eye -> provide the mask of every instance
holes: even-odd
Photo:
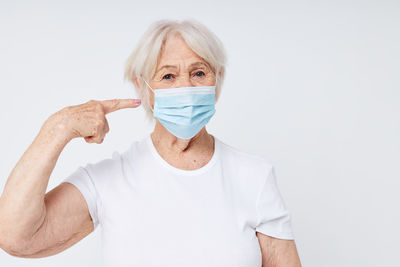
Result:
[[[163,76],[163,79],[169,80],[172,76],[172,74],[167,74]]]
[[[198,73],[197,71],[195,75],[200,77],[205,75],[203,71],[198,71]]]

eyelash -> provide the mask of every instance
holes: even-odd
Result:
[[[197,77],[205,76],[204,75],[206,74],[202,71],[197,71],[196,74],[198,73],[202,73],[202,75]],[[171,74],[168,74],[164,75],[162,79],[165,79],[165,77],[169,75],[173,75]],[[166,80],[170,80],[168,79],[166,79]]]

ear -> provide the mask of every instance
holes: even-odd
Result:
[[[134,82],[137,88],[140,88],[139,83],[137,76],[134,77]]]
[[[220,68],[222,69],[218,72],[218,77],[220,81],[221,77],[224,73],[224,68]]]

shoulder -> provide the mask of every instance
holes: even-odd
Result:
[[[85,167],[88,172],[99,180],[105,179],[109,179],[111,175],[114,181],[120,177],[124,178],[124,174],[129,173],[138,165],[143,164],[143,161],[147,159],[149,154],[147,140],[147,136],[146,136],[138,140],[134,140],[129,143],[126,147],[121,150],[113,149],[109,154],[109,156],[99,160],[87,163]]]
[[[144,142],[141,141],[133,141],[127,145],[124,149],[120,151],[121,150],[114,149],[109,152],[108,156],[96,161],[92,161],[87,163],[85,167],[90,171],[100,173],[107,173],[114,172],[119,169],[123,168],[132,157],[134,154],[139,152],[138,149],[140,144]]]
[[[113,172],[114,171],[120,166],[121,162],[122,156],[120,152],[116,150],[113,150],[110,155],[102,159],[94,161],[94,160],[90,161],[86,164],[85,169],[91,174],[95,175]]]
[[[247,173],[252,172],[263,174],[268,173],[272,170],[273,164],[271,160],[267,158],[260,155],[254,154],[244,150],[228,144],[218,139],[220,145],[220,149],[221,157],[224,162],[233,166],[237,169],[246,171]]]
[[[273,176],[274,167],[271,160],[263,156],[251,153],[220,141],[220,152],[221,164],[224,174],[229,175],[231,181],[239,187],[240,191],[244,191],[246,194],[250,193],[250,195],[258,195],[260,190],[272,174]]]
[[[128,168],[130,168],[129,163],[131,159],[132,148],[136,142],[132,142],[126,147],[122,150],[113,149],[107,154],[109,155],[100,159],[88,161],[83,168],[91,179],[94,184],[99,187],[108,187],[112,183],[117,181],[124,177],[124,173],[126,173]]]

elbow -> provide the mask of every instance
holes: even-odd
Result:
[[[22,241],[13,240],[9,241],[1,240],[0,243],[0,248],[4,250],[7,253],[12,256],[19,257],[24,257],[27,253],[27,249],[26,242]]]
[[[13,221],[9,220],[4,220],[5,216],[0,215],[0,218],[3,218],[3,220],[0,219],[0,248],[10,255],[17,257],[22,257],[27,258],[33,256],[35,252],[32,250],[36,247],[33,245],[33,236],[30,231],[24,230],[19,230],[23,227],[17,227]]]
[[[19,238],[13,237],[5,232],[0,230],[0,248],[10,255],[12,256],[19,257],[28,257],[33,254],[32,253],[30,243],[26,240]]]

